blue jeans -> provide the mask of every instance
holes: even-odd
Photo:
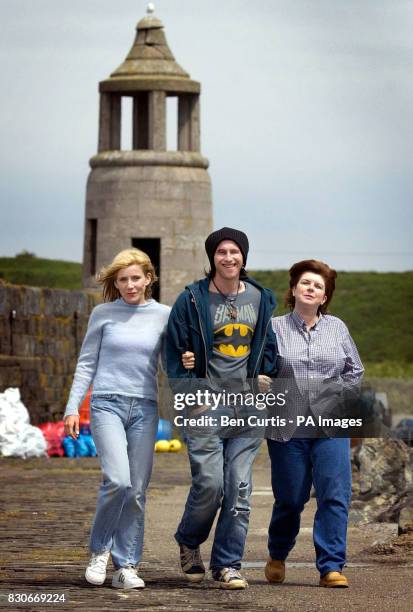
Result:
[[[129,565],[136,565],[140,560],[143,546],[144,524],[145,494],[152,471],[154,445],[158,423],[158,412],[156,402],[141,398],[123,396],[114,394],[108,395],[98,394],[91,397],[91,428],[102,470],[102,482],[98,496],[97,507],[92,528],[90,543],[91,552],[95,553],[110,550],[115,569]]]
[[[294,546],[300,527],[300,516],[305,504],[309,500],[312,483],[314,483],[317,502],[317,509],[314,520],[313,536],[316,555],[316,566],[322,576],[331,571],[341,571],[346,561],[346,539],[349,507],[351,496],[351,471],[349,439],[330,439],[292,439],[287,442],[279,442],[272,440],[267,440],[271,464],[272,487],[275,499],[269,530],[268,552],[273,559],[285,560]]]
[[[223,438],[216,434],[205,436],[188,436],[187,444],[192,476],[192,484],[181,521],[175,535],[176,541],[194,549],[207,539],[217,512],[221,508],[216,526],[210,564],[212,570],[224,567],[240,568],[248,529],[250,510],[249,498],[252,490],[252,465],[263,438],[243,437]]]

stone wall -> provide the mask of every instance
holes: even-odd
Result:
[[[23,402],[29,411],[32,424],[61,419],[70,389],[77,358],[86,329],[89,315],[92,309],[101,299],[98,294],[81,291],[75,291],[7,285],[0,283],[0,392],[9,387],[20,387]]]

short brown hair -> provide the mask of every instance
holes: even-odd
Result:
[[[112,262],[106,267],[102,268],[96,280],[103,286],[103,297],[105,302],[114,301],[120,297],[120,292],[115,286],[116,277],[119,270],[135,264],[141,266],[144,275],[150,275],[151,281],[145,289],[145,299],[150,298],[152,294],[152,286],[159,279],[156,275],[154,267],[148,255],[142,251],[135,248],[131,248],[122,251],[116,255]]]
[[[292,291],[296,286],[302,275],[306,272],[311,272],[319,275],[323,277],[325,284],[325,289],[326,299],[324,303],[318,307],[318,312],[323,314],[327,312],[327,308],[333,296],[335,288],[335,280],[337,277],[337,272],[325,263],[314,259],[307,260],[303,260],[294,264],[289,271],[290,276],[289,287],[285,299],[285,305],[293,310],[295,306],[295,298]]]

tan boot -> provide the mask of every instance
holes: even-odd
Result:
[[[320,578],[319,585],[323,587],[332,588],[347,588],[349,585],[347,578],[340,572],[335,571],[331,571],[326,574]]]
[[[285,561],[272,559],[273,558],[269,557],[265,569],[265,575],[267,579],[270,583],[277,583],[279,584],[283,582],[285,578]]]

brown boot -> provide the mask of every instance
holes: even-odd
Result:
[[[340,572],[335,571],[331,571],[326,574],[320,578],[319,585],[323,587],[332,588],[347,588],[349,585],[347,578]]]
[[[277,583],[279,584],[283,582],[285,578],[285,561],[281,560],[276,560],[269,557],[265,569],[265,575],[267,579],[270,583]]]

